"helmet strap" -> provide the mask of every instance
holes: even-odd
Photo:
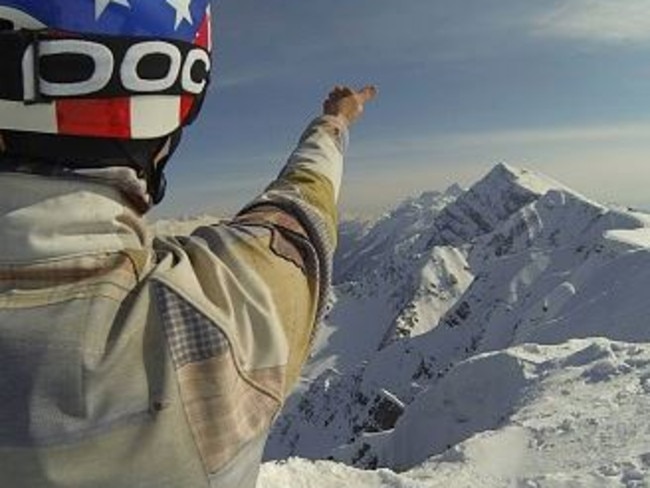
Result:
[[[160,203],[164,198],[166,191],[167,181],[164,172],[167,163],[177,148],[180,142],[182,134],[182,129],[178,129],[168,136],[159,139],[159,144],[151,153],[145,154],[133,150],[133,141],[112,140],[119,148],[128,164],[124,165],[139,169],[138,170],[139,175],[146,178],[148,191],[154,205]]]
[[[87,169],[112,167],[129,167],[135,170],[140,178],[145,179],[152,202],[158,203],[164,198],[166,182],[164,174],[164,168],[180,142],[182,129],[178,129],[170,135],[161,138],[146,140],[130,140],[91,138],[5,131],[0,132],[2,139],[0,146],[0,171],[15,171],[19,168],[28,167],[46,174],[67,169]]]
[[[154,204],[155,205],[162,201],[166,193],[167,181],[164,172],[166,165],[178,147],[180,143],[182,135],[182,129],[179,129],[164,139],[159,149],[154,157],[147,175],[148,179],[148,188]]]

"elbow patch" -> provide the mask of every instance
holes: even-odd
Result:
[[[308,235],[304,228],[296,218],[276,207],[269,205],[263,205],[254,208],[237,217],[233,223],[241,225],[265,227],[271,231],[270,249],[275,255],[292,263],[306,273],[307,269],[305,254],[305,246],[309,246]]]

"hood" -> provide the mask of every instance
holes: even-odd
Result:
[[[65,177],[49,177],[19,173],[0,173],[0,264],[17,264],[102,253],[141,249],[149,245],[150,239],[144,220],[133,204],[117,186],[107,183],[105,179],[75,176]]]

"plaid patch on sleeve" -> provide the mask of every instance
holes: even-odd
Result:
[[[251,371],[244,373],[235,362],[227,337],[209,318],[170,288],[160,283],[154,283],[155,299],[161,311],[163,325],[169,346],[188,426],[193,436],[206,473],[217,481],[252,440],[266,436],[273,420],[281,406],[281,395],[286,370],[281,366]],[[235,464],[241,469],[250,469],[250,465],[241,461]]]
[[[189,364],[205,360],[219,355],[227,351],[229,347],[227,339],[223,333],[216,327],[214,323],[171,290],[157,283],[154,287],[156,300],[159,305],[164,327],[175,368],[179,369]]]

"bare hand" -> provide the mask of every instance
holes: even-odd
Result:
[[[371,85],[365,87],[358,92],[347,87],[337,86],[332,90],[323,105],[323,111],[325,115],[331,115],[343,117],[349,125],[355,122],[363,113],[365,104],[375,98],[377,94],[377,88]]]

